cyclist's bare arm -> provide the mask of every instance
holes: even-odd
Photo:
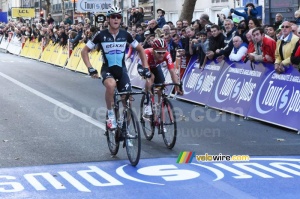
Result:
[[[142,66],[145,68],[149,68],[148,60],[147,59],[146,55],[144,51],[144,49],[139,43],[136,48],[136,49],[139,54],[140,59],[142,63]]]
[[[81,54],[81,56],[83,60],[83,61],[90,72],[90,68],[92,68],[92,66],[90,62],[88,53],[89,53],[91,49],[86,46],[82,49]],[[92,76],[92,78],[97,78],[99,77],[98,74],[94,74],[90,76]]]
[[[173,84],[174,83],[180,84],[179,77],[177,76],[174,68],[170,69],[169,70]],[[175,89],[178,94],[181,95],[183,94],[181,90],[180,92],[179,86],[175,86]]]

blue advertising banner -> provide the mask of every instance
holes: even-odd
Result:
[[[193,56],[190,60],[189,64],[182,79],[184,95],[182,96],[178,96],[177,98],[186,100],[205,105],[208,101],[212,91],[219,76],[219,75],[223,68],[224,62],[219,63],[212,61],[208,61],[204,68],[200,69],[199,68],[199,63],[196,62],[197,57]]]
[[[253,118],[264,121],[290,128],[298,130],[300,129],[300,75],[299,71],[291,66],[288,69],[285,74],[278,74],[274,71],[274,67],[271,63],[267,65],[265,65],[267,69],[266,73],[262,76],[263,82],[259,85],[258,90],[248,114],[248,117]]]
[[[219,109],[232,113],[243,116],[247,114],[251,104],[254,98],[254,94],[256,93],[262,79],[265,69],[265,67],[261,64],[253,64],[253,68],[252,70],[249,60],[246,64],[242,62],[234,62],[226,61],[224,66],[226,69],[222,71],[218,79],[217,78],[216,84],[208,101],[207,105],[211,107]]]

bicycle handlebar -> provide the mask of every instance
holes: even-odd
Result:
[[[154,93],[154,87],[161,87],[160,90],[163,90],[165,87],[175,85],[175,86],[179,86],[180,91],[182,92],[183,88],[182,90],[182,82],[178,83],[180,84],[176,83],[164,83],[154,84],[156,83],[152,84],[151,88],[151,92]]]

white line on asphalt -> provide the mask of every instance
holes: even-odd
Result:
[[[19,86],[36,95],[59,107],[84,120],[102,129],[103,130],[105,130],[105,126],[104,123],[102,123],[83,113],[73,108],[66,105],[61,102],[54,99],[32,88],[0,72],[0,76],[1,76]]]

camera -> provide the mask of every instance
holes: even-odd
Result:
[[[245,57],[243,62],[246,63],[247,63],[249,59],[248,55],[245,56],[247,57]]]

